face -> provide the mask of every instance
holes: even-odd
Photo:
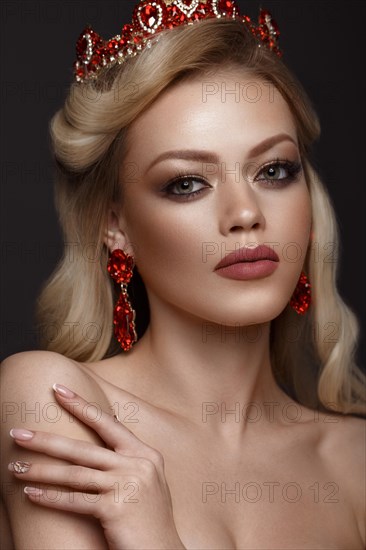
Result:
[[[257,80],[256,85],[257,100],[253,102],[253,78],[241,72],[216,73],[210,86],[201,78],[178,84],[167,91],[132,124],[129,135],[130,148],[121,168],[121,180],[123,187],[123,204],[118,215],[118,225],[126,240],[126,250],[133,254],[153,305],[163,302],[205,321],[233,326],[261,323],[274,319],[286,306],[296,285],[304,263],[311,229],[311,209],[309,193],[302,168],[295,125],[290,110],[280,93]],[[256,273],[249,266],[249,278],[239,269],[239,279],[214,268],[229,253],[242,247],[253,248],[264,243],[277,253],[279,261],[266,263],[268,268]],[[239,87],[244,92],[238,97],[229,91]],[[191,153],[179,154],[183,150]]]

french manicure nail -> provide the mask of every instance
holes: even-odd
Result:
[[[62,385],[58,384],[55,383],[52,387],[55,392],[62,397],[64,397],[70,399],[75,397],[75,393],[73,392],[69,389]]]
[[[34,435],[34,432],[24,429],[11,429],[10,432],[10,436],[15,439],[23,441],[26,441],[32,439]]]
[[[21,474],[25,473],[29,471],[31,465],[29,462],[21,461],[14,461],[9,464],[8,467],[9,470],[16,473]]]
[[[24,486],[24,493],[31,496],[41,496],[43,493],[44,492],[40,489],[34,487],[30,487],[26,486],[25,488]]]

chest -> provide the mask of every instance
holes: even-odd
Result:
[[[123,403],[127,400],[117,392],[111,403],[120,405],[118,415],[138,438],[162,453],[165,463],[165,474],[170,489],[176,526],[181,539],[187,549],[204,550],[280,549],[303,550],[351,548],[355,550],[364,548],[359,528],[346,487],[346,480],[336,476],[325,460],[320,458],[315,443],[319,438],[312,425],[309,438],[303,426],[295,433],[287,434],[279,433],[268,439],[266,434],[257,436],[238,448],[220,443],[214,438],[208,438],[166,415],[158,413],[140,402],[136,404],[132,415],[129,407],[134,400],[127,398],[128,409]],[[332,456],[331,461],[338,459]]]
[[[161,440],[154,442],[165,458],[166,477],[171,491],[176,526],[186,548],[199,549],[289,548],[294,549],[339,548],[363,548],[351,506],[342,488],[341,480],[334,479],[313,454],[302,453],[300,449],[286,452],[262,448],[243,453],[243,457],[232,456],[229,450],[211,450],[203,445],[187,444],[180,446],[179,452],[173,452]]]

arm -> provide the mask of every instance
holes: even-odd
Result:
[[[2,412],[1,446],[2,450],[1,473],[1,486],[3,499],[10,521],[15,550],[35,549],[39,550],[66,549],[104,550],[108,548],[102,529],[98,521],[91,517],[38,506],[30,501],[23,492],[26,482],[16,479],[6,467],[11,461],[18,460],[51,464],[68,464],[68,461],[62,460],[21,448],[8,436],[11,428],[24,428],[44,431],[90,442],[104,447],[105,445],[95,432],[76,419],[56,403],[51,386],[59,380],[67,381],[75,390],[81,392],[90,401],[97,402],[104,410],[108,411],[108,403],[104,395],[92,380],[72,361],[52,352],[27,352],[11,356],[3,362],[1,374]]]

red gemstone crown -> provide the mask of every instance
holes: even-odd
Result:
[[[146,47],[150,47],[158,38],[154,38],[154,35],[165,29],[170,29],[185,24],[192,24],[197,21],[212,17],[220,18],[224,17],[236,19],[242,21],[259,40],[259,47],[263,44],[280,57],[282,53],[278,48],[279,29],[269,11],[261,9],[257,25],[253,24],[248,16],[239,14],[239,10],[235,0],[157,0],[153,1],[143,0],[136,5],[133,12],[132,24],[127,24],[122,27],[121,33],[108,40],[104,40],[88,25],[81,34],[77,42],[76,49],[77,59],[74,64],[74,72],[76,81],[81,82],[97,77],[100,69],[125,62],[129,58],[133,57],[139,53]]]

